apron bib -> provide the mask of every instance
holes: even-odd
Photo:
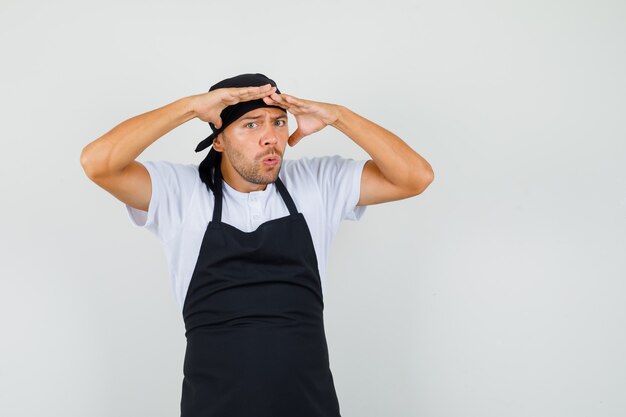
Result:
[[[281,180],[277,178],[275,184],[290,214],[261,224],[254,232],[244,232],[221,221],[222,203],[222,178],[218,165],[213,217],[206,229],[183,307],[187,343],[183,369],[184,374],[181,403],[181,417],[340,417],[339,405],[330,369],[323,319],[323,300],[317,260],[311,235],[303,214],[299,212]]]

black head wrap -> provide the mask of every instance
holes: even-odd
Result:
[[[270,105],[266,104],[262,99],[243,101],[227,107],[223,109],[220,115],[222,122],[221,128],[217,129],[212,122],[208,122],[213,132],[196,146],[195,152],[201,151],[212,145],[213,141],[217,136],[221,132],[229,125],[238,119],[246,113],[257,108],[266,107],[278,108],[284,111],[282,107]],[[221,88],[261,86],[269,83],[276,88],[276,83],[263,74],[256,73],[254,74],[243,74],[223,80],[211,86],[209,91]],[[218,152],[211,148],[208,154],[200,164],[199,169],[200,179],[215,193],[215,169],[221,162],[221,152]],[[281,94],[277,87],[276,93]]]

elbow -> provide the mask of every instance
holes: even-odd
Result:
[[[432,168],[427,176],[427,186],[431,184],[434,180],[434,170],[433,172],[432,170]]]
[[[434,175],[429,177],[427,178],[429,179],[423,180],[419,189],[419,194],[420,194],[426,190],[434,180]]]
[[[428,178],[427,182],[424,188],[425,190],[434,180],[434,172],[431,171],[431,173]]]
[[[89,178],[92,171],[92,170],[90,166],[90,161],[88,153],[86,151],[86,147],[82,149],[80,156],[80,164],[83,169],[83,170]]]
[[[431,168],[428,173],[423,174],[418,177],[413,183],[415,186],[414,191],[414,195],[418,195],[425,191],[428,187],[434,180],[434,173]]]
[[[81,151],[80,158],[80,163],[82,168],[85,173],[90,179],[93,177],[94,173],[93,165],[91,163],[90,157],[86,147]]]
[[[86,176],[93,181],[93,180],[99,176],[102,170],[99,167],[103,166],[101,163],[97,163],[96,158],[93,153],[89,151],[88,146],[83,148],[80,155],[80,163]]]

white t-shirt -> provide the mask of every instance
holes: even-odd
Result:
[[[143,161],[153,183],[148,212],[125,205],[133,225],[145,228],[157,236],[163,246],[166,255],[172,289],[181,312],[206,228],[213,215],[214,195],[199,178],[198,165],[174,163],[166,161]],[[329,248],[342,220],[360,220],[367,206],[356,206],[359,199],[361,175],[366,160],[355,160],[334,155],[319,157],[307,157],[295,160],[283,160],[279,175],[294,201],[298,212],[303,213],[311,234],[316,254],[323,293]],[[222,221],[246,232],[255,231],[261,223],[290,214],[274,183],[268,184],[265,190],[246,193],[239,192],[223,181],[223,196]]]

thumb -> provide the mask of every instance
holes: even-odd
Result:
[[[304,135],[299,127],[290,135],[290,136],[288,140],[288,144],[292,147],[296,145],[305,135]]]
[[[216,129],[219,129],[222,125],[221,117],[220,119],[219,116],[213,124]]]

